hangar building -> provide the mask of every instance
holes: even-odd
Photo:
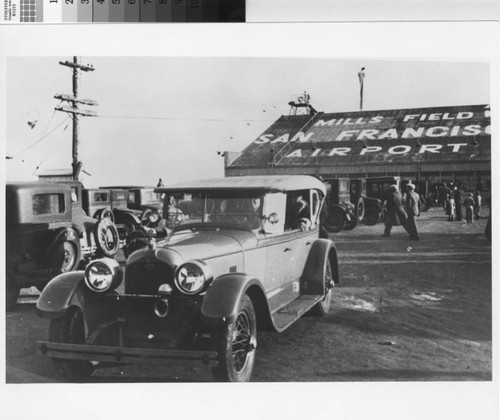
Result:
[[[489,105],[471,105],[466,106],[332,113],[315,112],[313,108],[309,114],[282,116],[238,155],[226,155],[225,170],[226,176],[278,174],[303,174],[318,175],[326,179],[347,177],[360,178],[392,175],[417,182],[425,182],[434,187],[441,183],[460,183],[467,192],[478,188],[483,191],[489,191],[491,182],[491,122]]]

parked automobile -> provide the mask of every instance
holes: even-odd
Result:
[[[399,176],[383,176],[381,177],[376,177],[366,178],[366,194],[371,199],[367,204],[363,223],[370,226],[378,223],[384,221],[386,212],[385,203],[389,190],[389,185],[396,185],[398,189],[401,189],[401,180]]]
[[[102,190],[109,190],[111,193],[111,208],[120,234],[120,238],[124,241],[123,253],[127,257],[135,250],[146,245],[147,240],[146,235],[147,229],[156,228],[160,223],[162,219],[162,214],[163,202],[160,194],[155,192],[154,187],[145,187],[126,185],[121,186],[111,186],[101,187]]]
[[[114,216],[112,211],[111,190],[95,189],[84,189],[82,184],[80,184],[82,199],[82,207],[87,215],[96,219],[100,219],[104,217],[109,217],[114,222]]]
[[[356,227],[358,223],[362,221],[365,213],[365,205],[364,180],[354,180],[346,178],[337,178],[325,181],[327,190],[326,205],[322,216],[324,229],[329,233],[333,233],[338,232],[344,229],[350,230]]]
[[[257,176],[205,180],[158,188],[156,192],[164,196],[163,216],[169,235],[163,238],[155,238],[153,228],[148,231],[148,246],[134,252],[127,260],[124,287],[122,269],[114,260],[106,259],[95,260],[83,271],[61,274],[49,283],[37,301],[37,314],[50,320],[49,339],[40,343],[40,353],[51,358],[56,369],[65,379],[83,381],[97,368],[116,364],[153,363],[196,365],[211,367],[215,380],[234,381],[247,381],[251,378],[257,347],[257,329],[269,329],[282,332],[309,310],[324,316],[330,309],[333,285],[339,282],[337,251],[332,241],[320,238],[320,214],[326,192],[325,185],[315,178],[306,176]]]
[[[140,226],[154,228],[160,223],[163,204],[163,199],[159,193],[155,192],[155,188],[151,187],[131,186],[105,186],[100,189],[109,189],[113,191],[113,209],[119,209],[127,225],[132,230],[136,229]],[[127,191],[127,203],[125,208],[122,195],[123,191]],[[124,211],[126,207],[129,211]],[[132,215],[134,217],[126,217]],[[118,193],[120,197],[118,200]]]
[[[6,184],[6,306],[9,310],[16,302],[21,288],[35,286],[41,290],[51,278],[59,274],[76,270],[82,262],[95,257],[113,257],[118,249],[118,234],[115,226],[109,218],[98,220],[87,216],[79,204],[75,190],[69,184],[41,182],[24,182]]]

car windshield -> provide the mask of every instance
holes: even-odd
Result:
[[[196,192],[191,191],[187,192],[178,192],[165,194],[164,217],[168,228],[173,228],[187,224],[216,224],[236,226],[249,229],[258,229],[260,226],[262,215],[263,194],[252,192],[230,191],[211,191]]]

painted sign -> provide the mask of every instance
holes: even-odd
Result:
[[[246,148],[231,166],[257,166],[271,162],[275,165],[284,164],[308,164],[307,160],[313,158],[309,163],[317,163],[318,159],[338,160],[344,163],[354,156],[363,157],[363,162],[382,160],[386,162],[408,160],[409,155],[431,160],[442,159],[446,160],[463,159],[490,159],[491,122],[489,105],[476,105],[474,106],[377,111],[328,114],[321,113],[311,116],[283,116]]]

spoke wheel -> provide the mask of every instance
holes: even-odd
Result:
[[[219,366],[213,369],[214,378],[219,381],[242,382],[249,381],[252,373],[255,357],[255,350],[257,342],[257,328],[255,312],[251,300],[246,294],[241,300],[235,320],[227,326],[216,328],[213,332],[212,336],[213,346],[218,353],[218,358]]]
[[[80,308],[73,307],[68,309],[62,317],[51,320],[49,332],[49,341],[53,342],[73,344],[84,344],[85,340],[85,332],[83,318],[83,314]],[[90,377],[94,371],[94,367],[90,361],[73,360],[67,359],[52,358],[53,365],[58,373],[64,378],[73,382],[81,382]]]
[[[68,234],[63,234],[58,237],[52,249],[50,256],[51,260],[52,274],[54,276],[67,272],[74,271],[78,267],[80,260],[80,244],[78,239],[70,240],[67,239]],[[74,232],[73,237],[77,238],[76,232]]]
[[[63,257],[61,266],[60,271],[63,272],[71,271],[76,263],[76,259],[77,253],[74,244],[67,241],[65,241],[62,245]]]
[[[112,221],[108,218],[104,218],[99,221],[96,226],[95,231],[95,236],[96,244],[98,248],[98,253],[102,256],[112,258],[118,252],[119,244],[119,236],[118,231],[116,227]]]

